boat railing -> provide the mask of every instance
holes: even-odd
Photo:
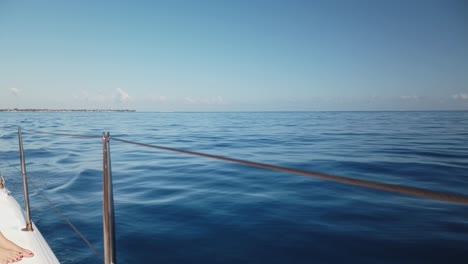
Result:
[[[353,178],[291,168],[269,164],[198,152],[132,141],[120,138],[111,137],[109,132],[105,133],[103,131],[102,136],[95,136],[75,134],[48,132],[31,130],[27,133],[38,134],[46,134],[58,136],[62,136],[84,138],[102,138],[103,150],[103,229],[104,251],[104,264],[113,264],[117,263],[116,256],[115,230],[112,175],[111,162],[110,141],[114,141],[137,146],[156,149],[190,155],[225,161],[263,169],[284,172],[350,185],[413,196],[454,203],[468,205],[468,196],[458,194],[435,191],[426,189],[407,186]],[[18,134],[21,168],[24,195],[26,224],[25,230],[32,231],[29,201],[27,178],[21,128],[18,128]],[[74,226],[69,223],[90,247],[94,249],[90,244],[79,232]]]
[[[26,225],[24,230],[27,231],[33,231],[31,218],[30,214],[29,197],[28,187],[27,180],[26,168],[24,154],[22,136],[21,129],[22,128],[18,127],[18,132],[19,150],[21,169],[22,178],[25,208],[25,219]]]

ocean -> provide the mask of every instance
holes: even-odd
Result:
[[[117,257],[119,263],[406,263],[465,263],[468,258],[468,206],[352,186],[306,177],[127,144],[111,140],[110,144],[114,187]],[[468,195],[468,111],[446,111],[442,112],[249,112],[227,113],[102,113],[66,112],[60,113],[0,112],[0,171],[16,199],[23,203],[16,127],[22,126],[29,184],[32,217],[62,264],[103,263],[47,202],[43,194],[74,224],[102,255],[102,142],[100,138],[81,138],[35,133],[39,131],[100,136],[104,130],[116,138],[157,145],[349,177]]]

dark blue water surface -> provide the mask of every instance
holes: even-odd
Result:
[[[223,162],[135,146],[111,140],[116,218],[117,256],[119,263],[466,263],[468,256],[468,207],[460,205],[389,193]],[[17,126],[22,126],[25,153],[30,184],[33,219],[62,263],[102,263],[99,259],[50,206],[40,193],[44,193],[76,226],[101,253],[102,249],[102,144],[100,138],[87,139],[31,133],[35,130],[100,136],[102,131],[109,131],[113,137],[308,170],[468,195],[468,112],[321,112],[249,113],[8,113],[0,113],[0,169],[15,197],[22,202],[17,139]]]

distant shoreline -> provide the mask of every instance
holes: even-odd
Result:
[[[22,109],[12,108],[10,109],[0,109],[0,112],[128,112],[151,113],[303,113],[326,112],[337,113],[344,112],[342,113],[351,112],[357,113],[360,112],[366,113],[373,112],[467,112],[468,109],[436,110],[271,110],[237,111],[139,111],[132,109],[38,109],[40,108]]]
[[[122,109],[121,110],[117,109],[22,109],[14,108],[12,109],[0,109],[0,112],[136,112],[136,110]]]

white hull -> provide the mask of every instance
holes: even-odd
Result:
[[[6,187],[2,188],[0,187],[0,231],[9,239],[15,243],[34,252],[35,256],[31,258],[24,258],[17,264],[54,264],[59,262],[40,232],[33,222],[33,232],[28,232],[22,231],[26,225],[23,211],[16,200],[15,200]]]

